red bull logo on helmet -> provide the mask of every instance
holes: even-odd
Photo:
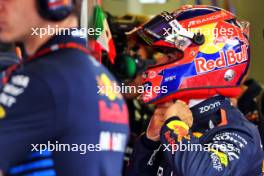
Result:
[[[201,57],[195,59],[194,61],[197,74],[200,74],[216,70],[216,69],[234,65],[244,62],[248,60],[247,53],[247,47],[246,45],[242,45],[241,50],[242,51],[237,53],[233,50],[232,49],[227,51],[226,54],[222,51],[220,53],[220,57],[214,60],[212,59],[206,60],[205,58]]]

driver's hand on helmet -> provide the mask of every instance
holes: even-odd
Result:
[[[157,106],[152,117],[148,127],[147,130],[146,134],[147,138],[153,141],[159,141],[160,139],[160,132],[161,128],[166,120],[172,117],[177,117],[184,122],[190,127],[192,126],[193,122],[193,118],[192,113],[188,106],[185,102],[179,100],[174,103],[172,102],[168,102],[164,104],[160,105]]]
[[[191,111],[189,107],[185,102],[178,100],[177,101],[168,107],[165,113],[165,117],[164,117],[166,120],[172,117],[177,117],[182,121],[186,123],[189,127],[192,127],[193,121],[193,116]]]

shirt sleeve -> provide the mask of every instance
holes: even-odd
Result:
[[[29,152],[33,150],[33,145],[41,144],[42,141],[47,141],[48,136],[52,136],[53,132],[52,125],[54,126],[55,107],[52,95],[49,90],[49,88],[45,82],[35,75],[31,74],[24,74],[22,75],[13,75],[8,82],[2,89],[0,93],[0,170],[6,171],[8,167],[24,158]]]
[[[230,175],[234,176],[249,175],[259,175],[261,171],[260,163],[262,158],[257,158],[257,153],[258,144],[254,141],[252,136],[241,128],[241,129],[229,126],[223,127],[217,127],[214,129],[204,137],[195,136],[186,124],[176,117],[169,119],[162,128],[161,134],[161,138],[163,150],[167,159],[173,168],[176,175],[186,176],[190,176],[194,175],[198,176],[207,175]],[[249,169],[248,163],[252,163]],[[261,156],[262,152],[259,152],[259,156]]]
[[[148,139],[145,134],[142,134],[138,139],[135,144],[133,151],[133,153],[130,159],[126,174],[127,173],[128,176],[133,176],[137,175],[144,176],[151,176],[156,175],[158,168],[160,155],[159,157],[160,152],[159,151],[161,146],[160,142],[155,142]]]

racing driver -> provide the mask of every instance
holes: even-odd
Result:
[[[150,67],[143,75],[143,83],[147,91],[154,87],[167,87],[167,93],[158,93],[154,91],[150,94],[144,93],[141,99],[146,103],[155,103],[157,107],[147,129],[146,133],[140,136],[135,146],[134,152],[127,170],[128,176],[247,176],[262,176],[263,155],[259,133],[255,126],[248,121],[237,108],[233,107],[229,99],[240,94],[240,87],[247,75],[250,60],[249,47],[248,23],[237,19],[235,15],[225,10],[210,6],[184,6],[172,13],[164,12],[158,15],[142,26],[139,27],[133,32],[146,43],[165,55],[168,62]]]

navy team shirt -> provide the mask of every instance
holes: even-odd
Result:
[[[34,60],[27,61],[21,66],[12,72],[7,83],[1,88],[0,97],[0,168],[6,175],[47,176],[91,176],[97,176],[101,175],[108,176],[116,176],[121,175],[124,148],[127,142],[128,130],[128,117],[127,108],[120,94],[101,88],[113,85],[115,81],[108,71],[92,58],[80,50],[75,48],[56,49],[56,44],[73,43],[85,47],[86,42],[77,36],[68,35],[66,36],[56,36],[39,49],[39,53],[52,48],[56,50],[42,55]],[[41,153],[36,151],[33,146],[39,149],[39,144],[52,144],[57,145],[57,150],[47,149]],[[66,148],[61,145],[66,144]]]

